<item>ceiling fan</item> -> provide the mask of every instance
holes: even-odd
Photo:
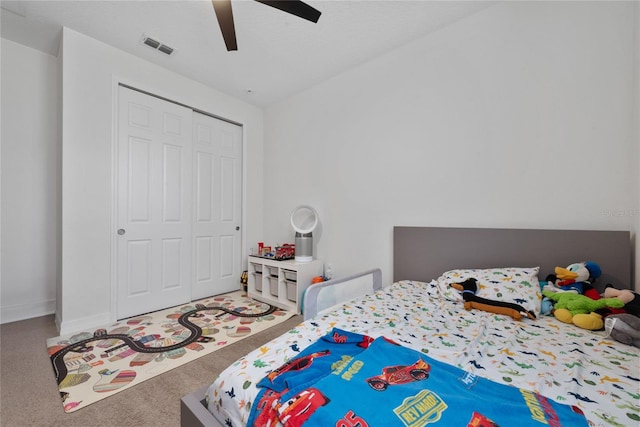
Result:
[[[212,0],[215,13],[217,17],[226,46],[228,51],[233,51],[237,50],[237,45],[234,22],[232,11],[231,0]],[[322,13],[300,0],[254,0],[256,1],[283,11],[315,23],[317,22]]]

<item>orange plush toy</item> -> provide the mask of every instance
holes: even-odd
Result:
[[[462,292],[462,297],[464,302],[464,306],[466,310],[476,309],[497,314],[506,315],[511,317],[516,320],[521,320],[523,314],[530,319],[537,319],[534,313],[517,304],[500,301],[490,300],[480,297],[476,295],[477,289],[477,280],[474,278],[470,278],[460,283],[452,283],[450,286],[457,290]]]

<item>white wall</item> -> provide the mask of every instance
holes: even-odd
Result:
[[[262,195],[261,190],[263,127],[263,111],[257,108],[71,30],[64,28],[62,44],[62,154],[62,265],[61,312],[56,313],[62,334],[114,320],[112,283],[111,238],[117,227],[112,222],[112,154],[114,101],[116,82],[123,81],[131,85],[237,122],[244,125],[244,134],[246,222],[243,228],[248,240],[257,240],[262,234]]]
[[[57,233],[59,220],[58,203],[60,192],[58,183],[60,174],[59,159],[60,148],[58,118],[58,74],[56,58],[1,38],[0,49],[2,58],[1,99],[2,130],[1,197],[2,214],[1,235],[1,323],[10,322],[55,312],[55,294],[57,275],[57,251],[59,244]]]
[[[246,241],[253,247],[256,241],[279,242],[293,239],[287,216],[298,203],[311,203],[319,209],[323,224],[316,236],[317,255],[333,264],[338,276],[374,266],[383,266],[386,281],[391,275],[391,226],[396,225],[427,225],[623,229],[640,230],[640,215],[606,216],[604,211],[640,213],[640,122],[628,103],[640,102],[640,60],[638,56],[640,7],[629,4],[510,4],[496,6],[269,109],[266,116],[266,153],[263,164],[262,113],[254,108],[66,29],[66,72],[58,71],[53,57],[3,39],[0,46],[2,58],[2,251],[0,307],[2,323],[53,312],[56,288],[56,258],[62,258],[55,226],[60,222],[59,154],[59,79],[65,77],[67,93],[65,108],[66,154],[65,192],[64,289],[58,287],[59,320],[71,328],[87,320],[108,319],[111,308],[109,213],[111,128],[113,78],[121,76],[157,92],[247,124],[245,157]],[[495,168],[480,168],[473,160],[489,161]],[[634,15],[636,20],[635,47],[630,40]],[[519,158],[525,166],[521,172],[511,164]],[[631,61],[635,61],[635,91],[629,89],[634,76]],[[261,191],[265,191],[265,232]],[[636,284],[640,283],[640,271],[636,268]]]
[[[337,277],[375,266],[382,267],[385,282],[390,282],[392,271],[392,226],[399,225],[637,230],[638,219],[615,213],[635,211],[639,186],[635,171],[638,167],[634,81],[637,77],[634,52],[639,48],[634,33],[635,15],[634,2],[503,2],[267,109],[265,116],[265,242],[280,242],[293,239],[288,219],[292,207],[304,202],[317,207],[323,224],[317,240],[317,256],[331,264]]]

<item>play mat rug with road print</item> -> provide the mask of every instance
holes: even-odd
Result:
[[[169,309],[125,319],[104,327],[48,339],[47,344],[48,351],[59,388],[65,412],[72,412],[160,374],[168,371],[284,321],[295,314],[249,298],[242,290],[212,297]]]

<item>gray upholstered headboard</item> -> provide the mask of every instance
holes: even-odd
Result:
[[[600,291],[608,282],[619,288],[631,288],[631,267],[632,257],[630,235],[629,231],[538,230],[532,229],[445,228],[433,227],[410,227],[398,226],[394,228],[393,280],[417,280],[428,281],[451,269],[460,268],[530,267],[540,266],[539,279],[543,280],[558,266],[564,267],[576,262],[593,261],[599,264],[603,274],[594,284]]]

